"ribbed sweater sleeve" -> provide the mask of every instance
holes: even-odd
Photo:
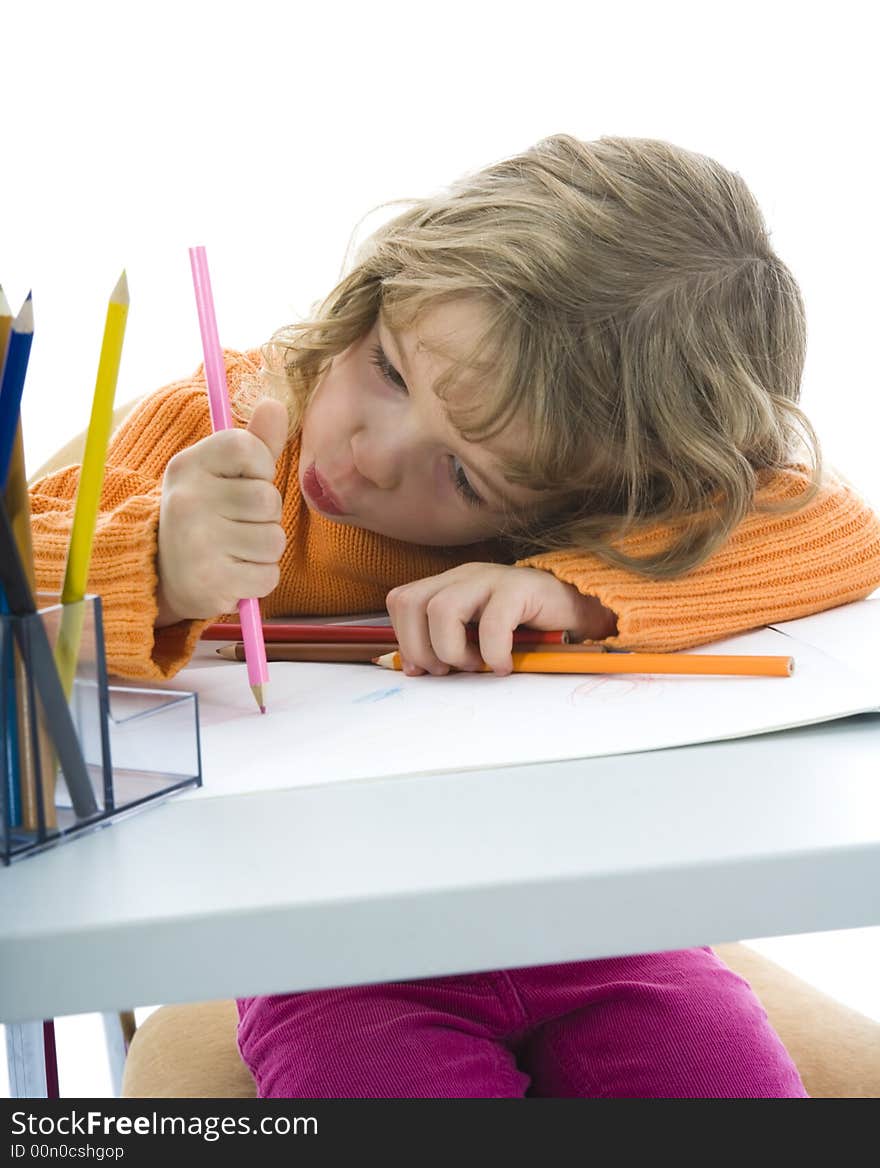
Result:
[[[609,565],[597,556],[558,551],[529,557],[519,563],[548,570],[586,595],[594,595],[617,616],[617,634],[603,642],[611,647],[644,651],[674,651],[710,642],[762,625],[804,616],[865,597],[880,586],[880,522],[852,488],[831,478],[805,507],[786,513],[756,510],[738,527],[730,539],[699,567],[674,580],[651,581],[633,572]],[[760,493],[760,501],[772,503],[796,498],[806,490],[807,477],[795,468],[771,479]],[[670,530],[658,527],[622,541],[621,547],[632,557],[644,556],[664,545]]]

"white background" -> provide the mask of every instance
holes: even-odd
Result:
[[[263,2],[33,3],[5,6],[0,53],[4,116],[0,192],[0,279],[14,312],[32,288],[36,326],[23,410],[28,467],[33,471],[64,441],[87,425],[107,298],[124,267],[132,297],[116,401],[120,403],[190,373],[202,359],[186,248],[201,242],[208,250],[221,341],[229,347],[257,347],[277,327],[304,314],[336,282],[352,232],[362,217],[383,201],[431,193],[464,172],[521,150],[542,136],[562,130],[587,139],[610,134],[663,138],[712,156],[744,176],[764,209],[776,248],[801,284],[808,310],[809,346],[802,401],[822,436],[827,455],[875,505],[880,505],[877,372],[876,59],[868,5],[851,0],[820,6],[740,0],[736,5],[508,3],[306,5]],[[768,942],[765,951],[844,1000],[880,1018],[880,930]],[[89,1041],[71,1038],[61,1056],[66,1094],[102,1094],[104,1069],[88,1057]]]

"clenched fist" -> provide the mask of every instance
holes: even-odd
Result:
[[[280,403],[268,398],[257,405],[247,429],[220,430],[174,456],[167,465],[163,480],[158,535],[158,628],[185,619],[207,618],[235,610],[239,599],[265,596],[276,587],[279,577],[278,563],[287,541],[281,523],[282,499],[274,483],[275,465],[287,438],[287,413]]]

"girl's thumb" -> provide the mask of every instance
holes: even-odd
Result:
[[[270,451],[273,460],[277,460],[285,446],[288,430],[288,418],[287,411],[283,404],[275,399],[265,398],[257,404],[247,427],[248,431],[263,441]]]

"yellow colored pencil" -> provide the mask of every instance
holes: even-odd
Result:
[[[61,599],[64,604],[77,602],[85,596],[90,555],[103,479],[106,454],[112,425],[113,407],[130,296],[124,270],[109,300],[91,415],[85,444]]]
[[[787,656],[768,656],[655,653],[560,653],[546,652],[516,652],[512,653],[513,671],[522,673],[617,674],[649,673],[668,674],[707,675],[790,676],[794,668],[794,659]],[[373,659],[373,663],[388,669],[403,669],[399,652],[391,652]],[[483,665],[481,672],[491,672],[490,666]]]
[[[56,649],[56,659],[65,693],[69,694],[73,683],[85,608],[81,603],[86,593],[89,563],[104,475],[106,453],[112,427],[113,407],[129,303],[129,292],[124,270],[109,299],[90,420],[86,437],[61,597],[62,605],[69,606],[63,614]]]

